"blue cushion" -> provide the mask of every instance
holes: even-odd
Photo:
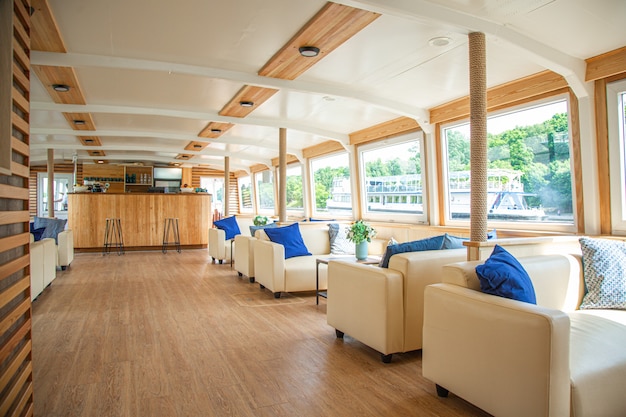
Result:
[[[392,245],[388,245],[384,256],[379,266],[383,268],[388,268],[389,261],[392,256],[398,253],[412,252],[432,250],[438,250],[442,249],[444,235],[429,238]]]
[[[270,223],[265,225],[255,226],[253,225],[249,226],[251,235],[252,236],[254,237],[256,231],[261,229],[272,228],[276,228],[278,224],[274,223]]]
[[[43,227],[36,229],[35,230],[34,223],[33,221],[31,224],[30,222],[30,233],[32,233],[34,237],[34,241],[38,241],[41,240],[43,232],[45,231],[45,227]]]
[[[495,245],[493,252],[484,264],[476,266],[476,272],[479,279],[482,292],[520,301],[536,304],[536,298],[534,288],[529,275],[515,257],[499,245]]]
[[[225,240],[229,240],[233,238],[237,235],[241,234],[238,224],[234,215],[214,222],[214,226],[217,228],[225,231]]]
[[[265,232],[271,241],[280,244],[284,246],[285,259],[293,257],[311,255],[304,243],[299,227],[298,223],[293,223],[292,225],[281,227],[265,229]]]
[[[35,230],[43,228],[43,232],[40,237],[40,239],[49,238],[53,238],[58,245],[58,234],[64,230],[68,219],[59,219],[49,218],[35,217],[33,225],[34,229]]]

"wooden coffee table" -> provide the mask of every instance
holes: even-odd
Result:
[[[369,256],[363,260],[357,260],[354,255],[333,255],[335,256],[321,257],[316,259],[316,305],[319,305],[319,297],[327,298],[327,291],[319,291],[319,265],[322,264],[328,265],[328,262],[334,260],[355,263],[370,265],[376,265],[380,263],[381,258],[376,256]]]

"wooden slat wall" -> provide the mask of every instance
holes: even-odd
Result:
[[[200,177],[215,177],[224,178],[224,171],[216,170],[206,167],[192,167],[192,187],[196,188],[200,187]],[[229,205],[231,213],[239,213],[240,211],[238,193],[238,182],[233,172],[231,172],[229,179],[230,182],[229,187]]]
[[[33,416],[32,351],[30,286],[29,224],[29,123],[30,115],[29,108],[30,84],[29,80],[30,54],[30,5],[28,0],[1,0],[0,7],[2,39],[12,38],[12,42],[0,42],[0,48],[8,48],[11,52],[13,64],[7,80],[13,85],[11,95],[2,94],[0,98],[2,111],[11,113],[12,129],[0,131],[0,142],[8,144],[11,155],[11,173],[0,175],[0,370],[0,416]]]
[[[40,166],[31,166],[30,170],[29,187],[29,214],[32,218],[37,215],[37,172],[47,172],[47,166],[42,165]],[[73,173],[74,169],[73,164],[69,163],[67,164],[54,164],[54,173]],[[77,163],[77,179],[74,179],[75,183],[82,184],[83,174],[83,168],[82,163]]]

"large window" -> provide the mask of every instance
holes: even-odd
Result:
[[[54,207],[54,216],[63,219],[67,219],[68,209],[68,193],[71,189],[71,185],[74,184],[73,174],[54,173],[53,190],[54,194],[52,199]],[[38,172],[37,177],[38,185],[37,190],[38,194],[37,199],[38,206],[37,207],[38,216],[42,217],[46,217],[49,215],[48,210],[48,204],[49,200],[48,195],[48,174],[45,172]]]
[[[249,175],[244,177],[240,177],[237,179],[238,185],[238,191],[240,203],[240,211],[243,213],[249,213],[253,212],[252,187],[251,179]]]
[[[367,217],[378,220],[422,222],[426,221],[426,200],[424,194],[422,168],[423,162],[422,147],[423,135],[419,132],[394,139],[365,146],[359,149],[362,195],[362,205],[363,211]]]
[[[297,211],[301,212],[304,210],[303,189],[302,167],[301,164],[297,163],[288,165],[286,172],[287,177],[286,188],[286,207],[288,211]]]
[[[275,212],[275,194],[273,173],[269,170],[268,170],[255,173],[257,206],[259,213],[268,213],[273,215]]]
[[[352,202],[351,183],[349,163],[349,155],[346,151],[342,153],[311,159],[312,184],[313,214],[317,216],[330,216],[334,217],[351,216],[352,212]]]
[[[626,80],[612,83],[607,86],[607,108],[609,135],[610,157],[610,174],[612,226],[613,233],[622,235],[626,233],[626,116]]]
[[[488,133],[488,200],[488,221],[553,223],[570,225],[574,223],[574,201],[572,191],[572,169],[570,159],[571,147],[567,99],[559,99],[514,111],[488,117],[487,129]],[[469,122],[451,126],[444,127],[442,132],[447,160],[446,180],[444,185],[447,195],[446,216],[452,220],[470,219],[470,145]]]

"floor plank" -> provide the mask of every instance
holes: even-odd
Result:
[[[489,415],[451,394],[447,399],[437,398],[433,383],[421,377],[421,351],[394,355],[392,364],[382,364],[379,353],[348,336],[340,340],[326,323],[325,300],[316,307],[313,293],[299,293],[280,302],[232,270],[229,265],[211,264],[207,250],[188,250],[181,252],[128,252],[123,256],[92,253],[76,254],[74,261],[33,304],[33,348],[35,416],[149,416],[153,417],[228,416],[429,416],[453,417]]]

